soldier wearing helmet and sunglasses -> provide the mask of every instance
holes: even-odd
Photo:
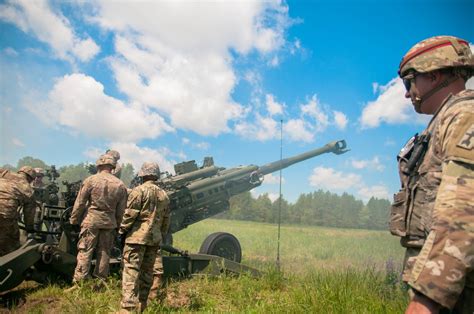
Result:
[[[121,312],[131,312],[138,311],[143,312],[147,304],[150,290],[157,272],[156,265],[160,263],[157,259],[157,253],[164,236],[168,231],[170,220],[169,199],[165,191],[156,185],[155,181],[160,178],[160,170],[157,163],[145,162],[137,175],[143,179],[143,183],[132,190],[128,197],[127,205],[119,231],[121,238],[124,243],[123,253],[122,290]]]
[[[391,233],[401,238],[401,245],[406,248],[403,275],[403,279],[410,287],[411,300],[406,313],[435,313],[446,310],[453,310],[460,313],[474,313],[474,307],[474,105],[474,90],[466,90],[465,83],[474,73],[474,58],[467,41],[451,36],[437,36],[419,42],[408,51],[400,63],[399,74],[406,88],[405,97],[410,98],[416,112],[433,116],[427,128],[419,135],[415,135],[402,149],[397,157],[402,188],[394,197],[391,213],[390,226]]]

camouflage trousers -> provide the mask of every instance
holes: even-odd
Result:
[[[73,279],[74,283],[84,279],[90,278],[90,269],[94,251],[96,254],[96,263],[93,275],[99,278],[106,278],[109,273],[109,269],[110,253],[114,243],[114,239],[115,231],[112,229],[105,229],[83,228],[81,231],[77,247],[78,248],[77,263]]]
[[[455,305],[453,310],[451,312],[449,309],[443,308],[440,312],[440,314],[456,313],[463,314],[470,314],[474,313],[474,273],[472,270],[467,276],[464,288]],[[402,279],[404,282],[408,282],[414,265],[416,261],[416,257],[420,254],[421,248],[407,248],[406,250],[404,262],[404,269]],[[409,290],[410,298],[413,298],[414,294],[412,290]]]
[[[142,311],[146,306],[148,297],[153,281],[153,272],[158,246],[151,246],[136,244],[125,244],[123,251],[123,263],[124,263],[122,275],[122,296],[121,307],[124,309]]]
[[[153,270],[153,281],[148,298],[149,301],[155,300],[159,300],[161,301],[165,296],[164,289],[163,272],[163,268],[161,252],[159,251],[158,251],[156,256],[154,265]]]
[[[16,218],[4,218],[0,216],[0,256],[5,255],[19,248],[20,246],[20,235],[19,231],[18,222]]]

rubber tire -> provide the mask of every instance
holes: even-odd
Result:
[[[235,236],[229,233],[221,232],[217,232],[211,234],[205,239],[200,248],[199,253],[204,254],[220,256],[235,262],[239,263],[241,262],[242,254],[241,247],[239,242]]]

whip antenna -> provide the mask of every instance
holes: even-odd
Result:
[[[281,216],[282,194],[282,170],[280,167],[279,174],[279,199],[278,220],[278,230],[277,251],[277,258],[276,262],[278,271],[280,271],[280,244]],[[281,127],[280,128],[281,133],[280,136],[280,162],[282,161],[282,157],[283,137],[283,121],[281,118],[280,123]]]

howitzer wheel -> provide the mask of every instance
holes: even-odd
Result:
[[[211,234],[205,239],[200,248],[199,253],[219,256],[235,262],[240,263],[242,256],[241,247],[239,242],[235,236],[229,233],[221,232],[217,232]]]

